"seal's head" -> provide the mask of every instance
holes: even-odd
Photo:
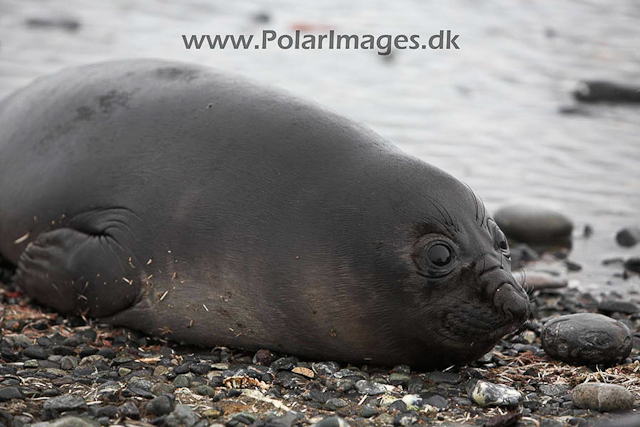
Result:
[[[425,308],[434,334],[430,339],[438,341],[442,352],[432,364],[466,362],[474,360],[490,350],[501,337],[513,331],[528,318],[529,310],[529,299],[522,287],[514,278],[510,269],[510,257],[507,239],[495,222],[487,214],[482,203],[475,199],[476,211],[471,217],[473,222],[451,215],[446,207],[439,207],[443,215],[442,220],[436,222],[440,229],[424,229],[413,248],[412,258],[415,264],[416,272],[424,281],[431,305]]]
[[[401,333],[395,333],[396,344],[406,352],[400,358],[412,364],[432,367],[471,362],[491,350],[501,337],[516,330],[529,316],[529,297],[511,273],[509,246],[506,237],[487,212],[481,200],[464,184],[445,173],[433,168],[428,188],[424,190],[414,186],[411,204],[396,208],[404,230],[405,252],[401,255],[406,275],[397,289],[399,298],[403,299],[403,312],[398,315],[406,326]]]

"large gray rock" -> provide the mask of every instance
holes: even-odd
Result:
[[[542,345],[546,353],[552,358],[575,364],[585,365],[606,364],[615,364],[624,360],[629,354],[632,348],[633,341],[631,332],[625,324],[603,315],[590,313],[580,313],[562,316],[550,320],[543,326],[541,337]]]
[[[622,386],[612,384],[598,383],[583,383],[575,387],[572,391],[572,399],[575,406],[579,408],[589,409],[604,412],[627,410],[632,408],[634,401],[632,393]]]
[[[527,244],[543,245],[567,242],[570,238],[573,227],[573,223],[565,215],[550,209],[538,206],[521,204],[522,205],[512,205],[501,208],[494,214],[494,219],[508,238]]]

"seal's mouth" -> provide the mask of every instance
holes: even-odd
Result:
[[[456,305],[442,314],[442,321],[445,333],[440,335],[449,341],[467,345],[471,342],[488,344],[497,342],[503,336],[513,332],[528,318],[530,309],[529,299],[524,290],[516,284],[505,282],[496,287],[489,301],[485,300],[484,304],[479,301],[471,303]]]
[[[495,342],[503,336],[516,330],[524,321],[515,321],[511,318],[505,318],[489,308],[482,309],[479,307],[468,307],[450,311],[445,314],[443,324],[447,333],[441,335],[448,340],[464,344],[469,344],[470,342],[481,343]]]

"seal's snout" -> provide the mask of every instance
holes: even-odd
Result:
[[[503,283],[496,291],[494,297],[494,304],[497,309],[502,311],[504,314],[511,322],[520,324],[526,320],[529,314],[529,300],[526,294],[521,290],[516,288],[510,283]]]

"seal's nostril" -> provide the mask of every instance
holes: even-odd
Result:
[[[496,291],[494,298],[494,304],[497,309],[502,311],[507,318],[514,321],[523,321],[528,317],[529,311],[529,301],[527,297],[522,295],[511,283],[503,283]]]
[[[522,301],[520,297],[516,295],[513,301],[506,303],[504,307],[505,312],[509,313],[513,319],[518,320],[525,320],[528,316],[528,302]]]

